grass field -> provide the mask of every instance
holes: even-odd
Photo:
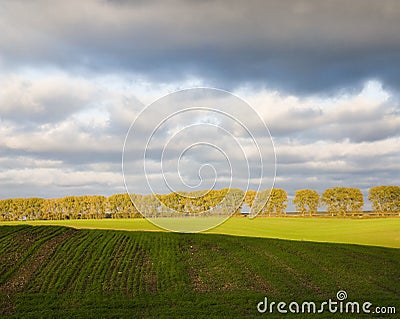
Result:
[[[310,241],[340,243],[351,243],[365,245],[372,245],[388,247],[400,248],[400,218],[353,219],[329,218],[272,218],[260,218],[250,219],[238,217],[239,218],[231,218],[224,223],[206,233],[214,233],[244,236]],[[55,225],[68,226],[78,228],[89,228],[123,230],[133,230],[160,231],[160,229],[144,219],[105,219],[101,220],[73,220],[51,221],[15,222],[2,222],[0,225],[17,225],[21,224],[42,225]]]
[[[0,311],[3,318],[216,318],[266,317],[281,318],[281,314],[258,314],[256,306],[267,295],[270,301],[284,302],[311,300],[318,303],[334,297],[339,289],[347,290],[348,300],[361,302],[368,301],[375,306],[394,306],[400,311],[400,250],[391,248],[342,244],[289,241],[264,238],[233,236],[217,234],[183,234],[164,232],[154,232],[76,229],[56,226],[34,227],[27,225],[2,226],[0,230]],[[319,315],[299,314],[284,316],[293,318],[379,318],[379,315],[356,315],[332,314],[327,312]],[[229,230],[243,235],[248,233],[251,221],[242,220],[240,226],[235,219]],[[256,225],[268,225],[279,222],[274,219],[266,219]],[[107,227],[116,226],[115,221],[90,221],[101,222]],[[259,232],[264,236],[275,230],[272,226],[267,232]],[[215,231],[223,231],[228,222]],[[145,221],[137,221],[137,225],[145,225]],[[399,318],[397,313],[390,318]],[[79,226],[86,226],[81,220]],[[283,223],[296,222],[288,220]]]

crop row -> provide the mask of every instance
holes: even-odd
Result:
[[[233,317],[237,311],[241,315],[254,314],[256,303],[266,295],[273,300],[326,300],[334,297],[338,290],[345,289],[352,300],[367,300],[376,304],[387,304],[399,306],[400,251],[396,249],[337,244],[301,242],[211,234],[180,234],[161,232],[132,232],[101,230],[80,230],[51,226],[4,226],[0,227],[0,245],[8,249],[0,251],[0,259],[9,254],[18,254],[15,264],[9,264],[0,283],[0,314],[10,313],[20,317],[63,317],[67,314],[71,317],[89,317],[118,317],[122,314],[139,317],[173,316],[180,311],[192,311],[195,317],[204,317],[206,313],[220,314],[224,317]],[[35,239],[21,251],[21,239],[26,237]]]

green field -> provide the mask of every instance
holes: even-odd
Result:
[[[335,297],[338,290],[346,290],[349,300],[362,302],[369,301],[375,306],[394,306],[400,311],[400,249],[343,244],[306,242],[212,234],[183,234],[164,232],[154,232],[76,229],[56,226],[34,227],[27,225],[5,226],[0,227],[0,312],[3,318],[122,318],[221,318],[262,317],[281,318],[281,313],[259,315],[255,306],[267,296],[269,300],[286,302],[311,300],[317,303]],[[319,315],[300,314],[284,315],[295,318],[359,318],[380,317],[376,315],[335,315],[327,312]],[[229,228],[235,232],[246,233],[251,222],[243,219],[240,229]],[[129,221],[97,221],[108,227]],[[279,222],[274,219],[265,219],[262,223]],[[145,221],[137,221],[143,226]]]
[[[365,245],[372,245],[388,247],[400,248],[400,218],[351,219],[349,218],[301,218],[297,217],[275,218],[260,218],[250,219],[239,217],[228,219],[226,222],[211,230],[207,233],[214,233],[244,236],[274,238],[307,241],[327,242],[338,243],[351,243]],[[89,228],[123,230],[133,230],[160,231],[160,229],[144,219],[109,219],[95,220],[72,220],[50,221],[14,222],[2,222],[0,225],[17,225],[21,224],[42,225],[55,225],[68,226],[78,228]]]

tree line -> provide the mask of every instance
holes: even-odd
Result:
[[[127,194],[115,194],[108,197],[102,196],[70,196],[54,199],[32,198],[16,198],[0,200],[0,220],[47,220],[80,219],[123,218],[136,218],[143,217],[142,213],[147,217],[204,216],[229,216],[234,209],[236,215],[240,215],[246,204],[250,210],[259,212],[258,216],[280,216],[285,215],[288,204],[288,196],[285,190],[277,188],[257,192],[252,190],[245,192],[239,189],[230,189],[226,188],[219,190],[188,192],[176,192],[168,194],[149,195]],[[304,216],[312,216],[317,214],[320,207],[326,207],[326,213],[332,216],[353,216],[361,213],[364,205],[363,195],[360,189],[345,187],[335,187],[326,189],[321,196],[317,191],[309,189],[296,190],[293,202],[298,213]],[[375,213],[382,216],[400,214],[400,186],[376,186],[369,189],[368,199]]]

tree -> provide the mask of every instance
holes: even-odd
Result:
[[[314,190],[307,189],[303,189],[301,190],[297,190],[295,193],[295,197],[293,200],[293,204],[295,204],[296,208],[297,211],[301,212],[302,216],[306,216],[305,215],[307,212],[309,216],[311,216],[316,213],[320,202],[320,198],[319,193]]]
[[[271,214],[280,215],[284,214],[287,206],[288,200],[287,194],[285,190],[277,188],[272,189],[268,189],[257,193],[253,202],[252,207],[252,211],[257,213],[262,216],[262,215],[267,216],[265,215],[271,216]]]
[[[244,200],[245,203],[251,208],[255,199],[255,198],[257,194],[257,192],[253,190],[248,190],[245,195]]]
[[[58,219],[57,218],[57,214],[56,216],[58,201],[58,199],[46,199],[43,201],[42,208],[42,213],[43,219],[48,220]]]
[[[100,203],[103,199],[100,197],[94,200],[97,202],[94,204],[97,209],[100,210],[100,216],[106,213],[110,214],[112,218],[131,218],[142,217],[136,206],[137,204],[140,208],[142,197],[141,195],[137,195],[133,194],[131,196],[128,194],[114,194],[109,197],[105,200],[103,200],[103,208],[101,209]],[[135,200],[135,204],[135,206],[132,202],[131,197]]]
[[[23,213],[26,218],[32,220],[38,219],[42,219],[42,207],[44,200],[41,198],[27,198],[22,200]]]
[[[0,214],[1,220],[8,220],[6,221],[14,220],[18,219],[14,213],[12,205],[13,201],[13,199],[5,199],[0,201]]]
[[[369,191],[368,199],[371,201],[373,210],[383,215],[387,214],[398,213],[400,214],[400,186],[374,186]]]
[[[242,190],[235,188],[229,188],[226,193],[222,202],[221,203],[223,207],[223,215],[227,216],[234,215],[240,215],[241,213],[242,204],[244,200],[245,196],[245,194]]]
[[[337,215],[345,216],[349,213],[355,214],[361,212],[364,203],[363,199],[363,195],[360,189],[356,188],[335,187],[327,189],[323,192],[321,201],[327,208],[327,210],[332,216]]]

